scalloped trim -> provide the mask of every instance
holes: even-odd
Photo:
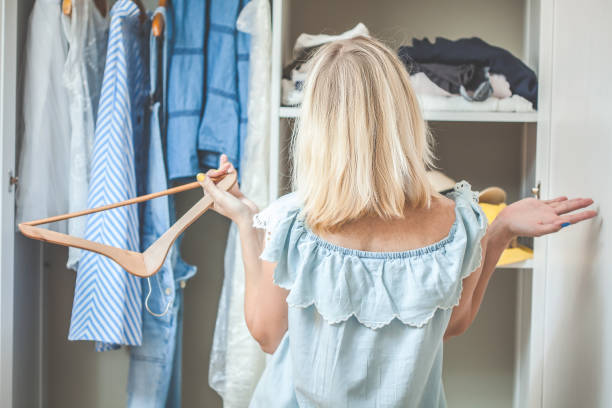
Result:
[[[401,318],[401,316],[395,313],[390,316],[387,320],[380,322],[366,322],[361,319],[356,312],[352,311],[338,318],[331,318],[328,313],[322,310],[314,299],[306,303],[301,304],[286,302],[291,307],[305,309],[314,305],[318,312],[328,324],[332,325],[342,323],[353,317],[362,325],[372,330],[377,330],[387,326],[396,319],[403,324],[417,328],[421,328],[430,322],[438,310],[449,310],[459,305],[463,290],[463,280],[482,267],[482,242],[478,243],[478,266],[467,274],[461,277],[458,294],[453,304],[449,306],[437,305],[432,310],[423,320],[419,322]],[[279,284],[274,277],[274,283],[279,286],[287,290],[291,290],[290,286]],[[487,228],[486,227],[480,240],[485,236]]]
[[[485,236],[489,226],[485,224],[485,226],[481,233],[476,251],[477,251],[477,266],[468,273],[461,276],[458,289],[455,295],[454,301],[450,306],[439,305],[433,306],[432,310],[425,318],[420,321],[416,321],[407,319],[402,319],[399,314],[394,313],[385,320],[380,322],[367,322],[361,319],[357,312],[353,311],[344,314],[336,318],[332,318],[328,312],[321,309],[318,303],[315,299],[311,299],[304,303],[294,303],[286,302],[291,307],[305,309],[314,305],[318,312],[329,325],[338,324],[344,322],[353,317],[363,326],[373,330],[377,330],[387,326],[396,319],[403,324],[417,328],[421,328],[428,324],[435,315],[438,310],[449,310],[459,305],[463,292],[463,281],[473,273],[483,267],[483,255],[482,240]],[[290,291],[293,287],[281,284],[277,281],[275,272],[273,279],[274,283],[278,286]]]
[[[479,226],[477,247],[475,247],[471,262],[477,265],[468,273],[464,273],[459,277],[460,281],[453,292],[445,299],[441,300],[437,305],[432,305],[425,309],[426,313],[430,307],[432,309],[422,318],[403,318],[397,313],[384,313],[383,321],[366,321],[355,311],[347,311],[335,314],[331,313],[332,305],[323,311],[316,299],[317,293],[305,293],[301,299],[296,300],[301,303],[286,301],[289,307],[304,309],[314,306],[323,319],[329,324],[338,324],[344,322],[353,317],[363,326],[373,330],[377,330],[387,326],[396,319],[405,325],[417,328],[421,328],[428,324],[435,315],[438,310],[449,310],[459,305],[463,292],[463,280],[482,267],[483,259],[483,253],[482,240],[485,236],[489,226],[485,223],[484,228]],[[454,192],[472,204],[472,210],[477,211],[478,205],[478,194],[471,191],[471,185],[465,181],[456,184]],[[255,215],[253,222],[254,226],[260,225],[264,228],[275,229],[278,225],[273,226],[269,225],[268,219]],[[277,279],[277,269],[273,277],[274,284],[287,290],[291,291],[294,284],[280,284]],[[460,214],[457,213],[454,227],[459,221]],[[439,304],[444,303],[446,299],[451,300],[451,305]],[[308,233],[307,225],[299,225]],[[450,237],[454,235],[449,232]],[[387,255],[390,253],[381,253]]]

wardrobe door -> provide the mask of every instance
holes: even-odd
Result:
[[[14,211],[15,203],[15,186],[10,177],[16,175],[16,159],[18,142],[21,126],[21,78],[28,17],[34,0],[0,0],[0,188],[0,397],[0,407],[40,407],[42,402],[42,338],[41,253],[42,245],[26,239],[15,229]]]
[[[572,197],[593,197],[600,212],[597,218],[565,229],[555,235],[541,239],[539,245],[547,247],[544,268],[536,269],[535,274],[543,274],[545,285],[532,293],[541,307],[533,311],[541,314],[541,346],[533,363],[542,367],[540,379],[542,386],[540,401],[530,406],[556,407],[612,407],[612,280],[612,231],[609,218],[612,211],[612,83],[610,77],[612,62],[612,3],[608,0],[593,0],[586,4],[582,2],[553,0],[545,2],[542,12],[550,12],[549,23],[552,47],[548,72],[539,73],[545,78],[540,97],[544,97],[540,112],[548,130],[549,150],[537,152],[548,156],[547,180],[542,180],[543,199],[564,195]]]

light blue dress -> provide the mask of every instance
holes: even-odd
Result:
[[[250,406],[255,408],[300,407],[358,408],[365,407],[446,407],[442,379],[443,338],[454,306],[458,304],[462,290],[462,280],[479,267],[482,258],[480,242],[486,231],[487,222],[468,183],[460,182],[448,196],[455,201],[456,219],[447,237],[437,243],[418,249],[400,252],[370,252],[344,248],[330,243],[315,235],[304,222],[297,197],[294,192],[282,197],[254,217],[254,226],[266,229],[266,244],[261,259],[278,263],[273,277],[276,284],[288,290],[288,330],[271,358],[255,390]]]

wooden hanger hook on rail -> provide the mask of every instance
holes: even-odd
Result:
[[[106,0],[93,0],[101,15],[105,17],[107,13],[108,9]],[[72,0],[63,0],[62,3],[62,8],[63,14],[67,16],[71,16],[72,12]]]
[[[156,13],[153,20],[152,25],[152,31],[154,36],[156,37],[160,37],[163,33],[165,23],[163,15],[159,13]],[[158,6],[158,7],[162,7],[166,8],[168,5],[168,1],[170,0],[160,0]]]
[[[96,208],[23,223],[17,225],[24,236],[34,239],[60,245],[74,247],[98,253],[112,259],[132,275],[143,277],[149,277],[155,274],[161,267],[171,247],[180,234],[184,231],[213,205],[213,200],[209,195],[205,195],[167,230],[164,234],[142,253],[119,248],[104,244],[37,227],[39,225],[64,220],[141,202],[166,195],[170,195],[200,187],[199,182],[193,182],[185,185]],[[235,171],[218,178],[217,186],[223,190],[227,191],[236,183],[237,175]]]

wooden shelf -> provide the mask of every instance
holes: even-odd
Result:
[[[504,122],[527,123],[536,123],[538,116],[537,112],[503,112],[459,111],[424,111],[425,120],[432,121],[472,122]],[[300,107],[288,107],[282,106],[279,110],[279,118],[296,118],[299,114]]]

